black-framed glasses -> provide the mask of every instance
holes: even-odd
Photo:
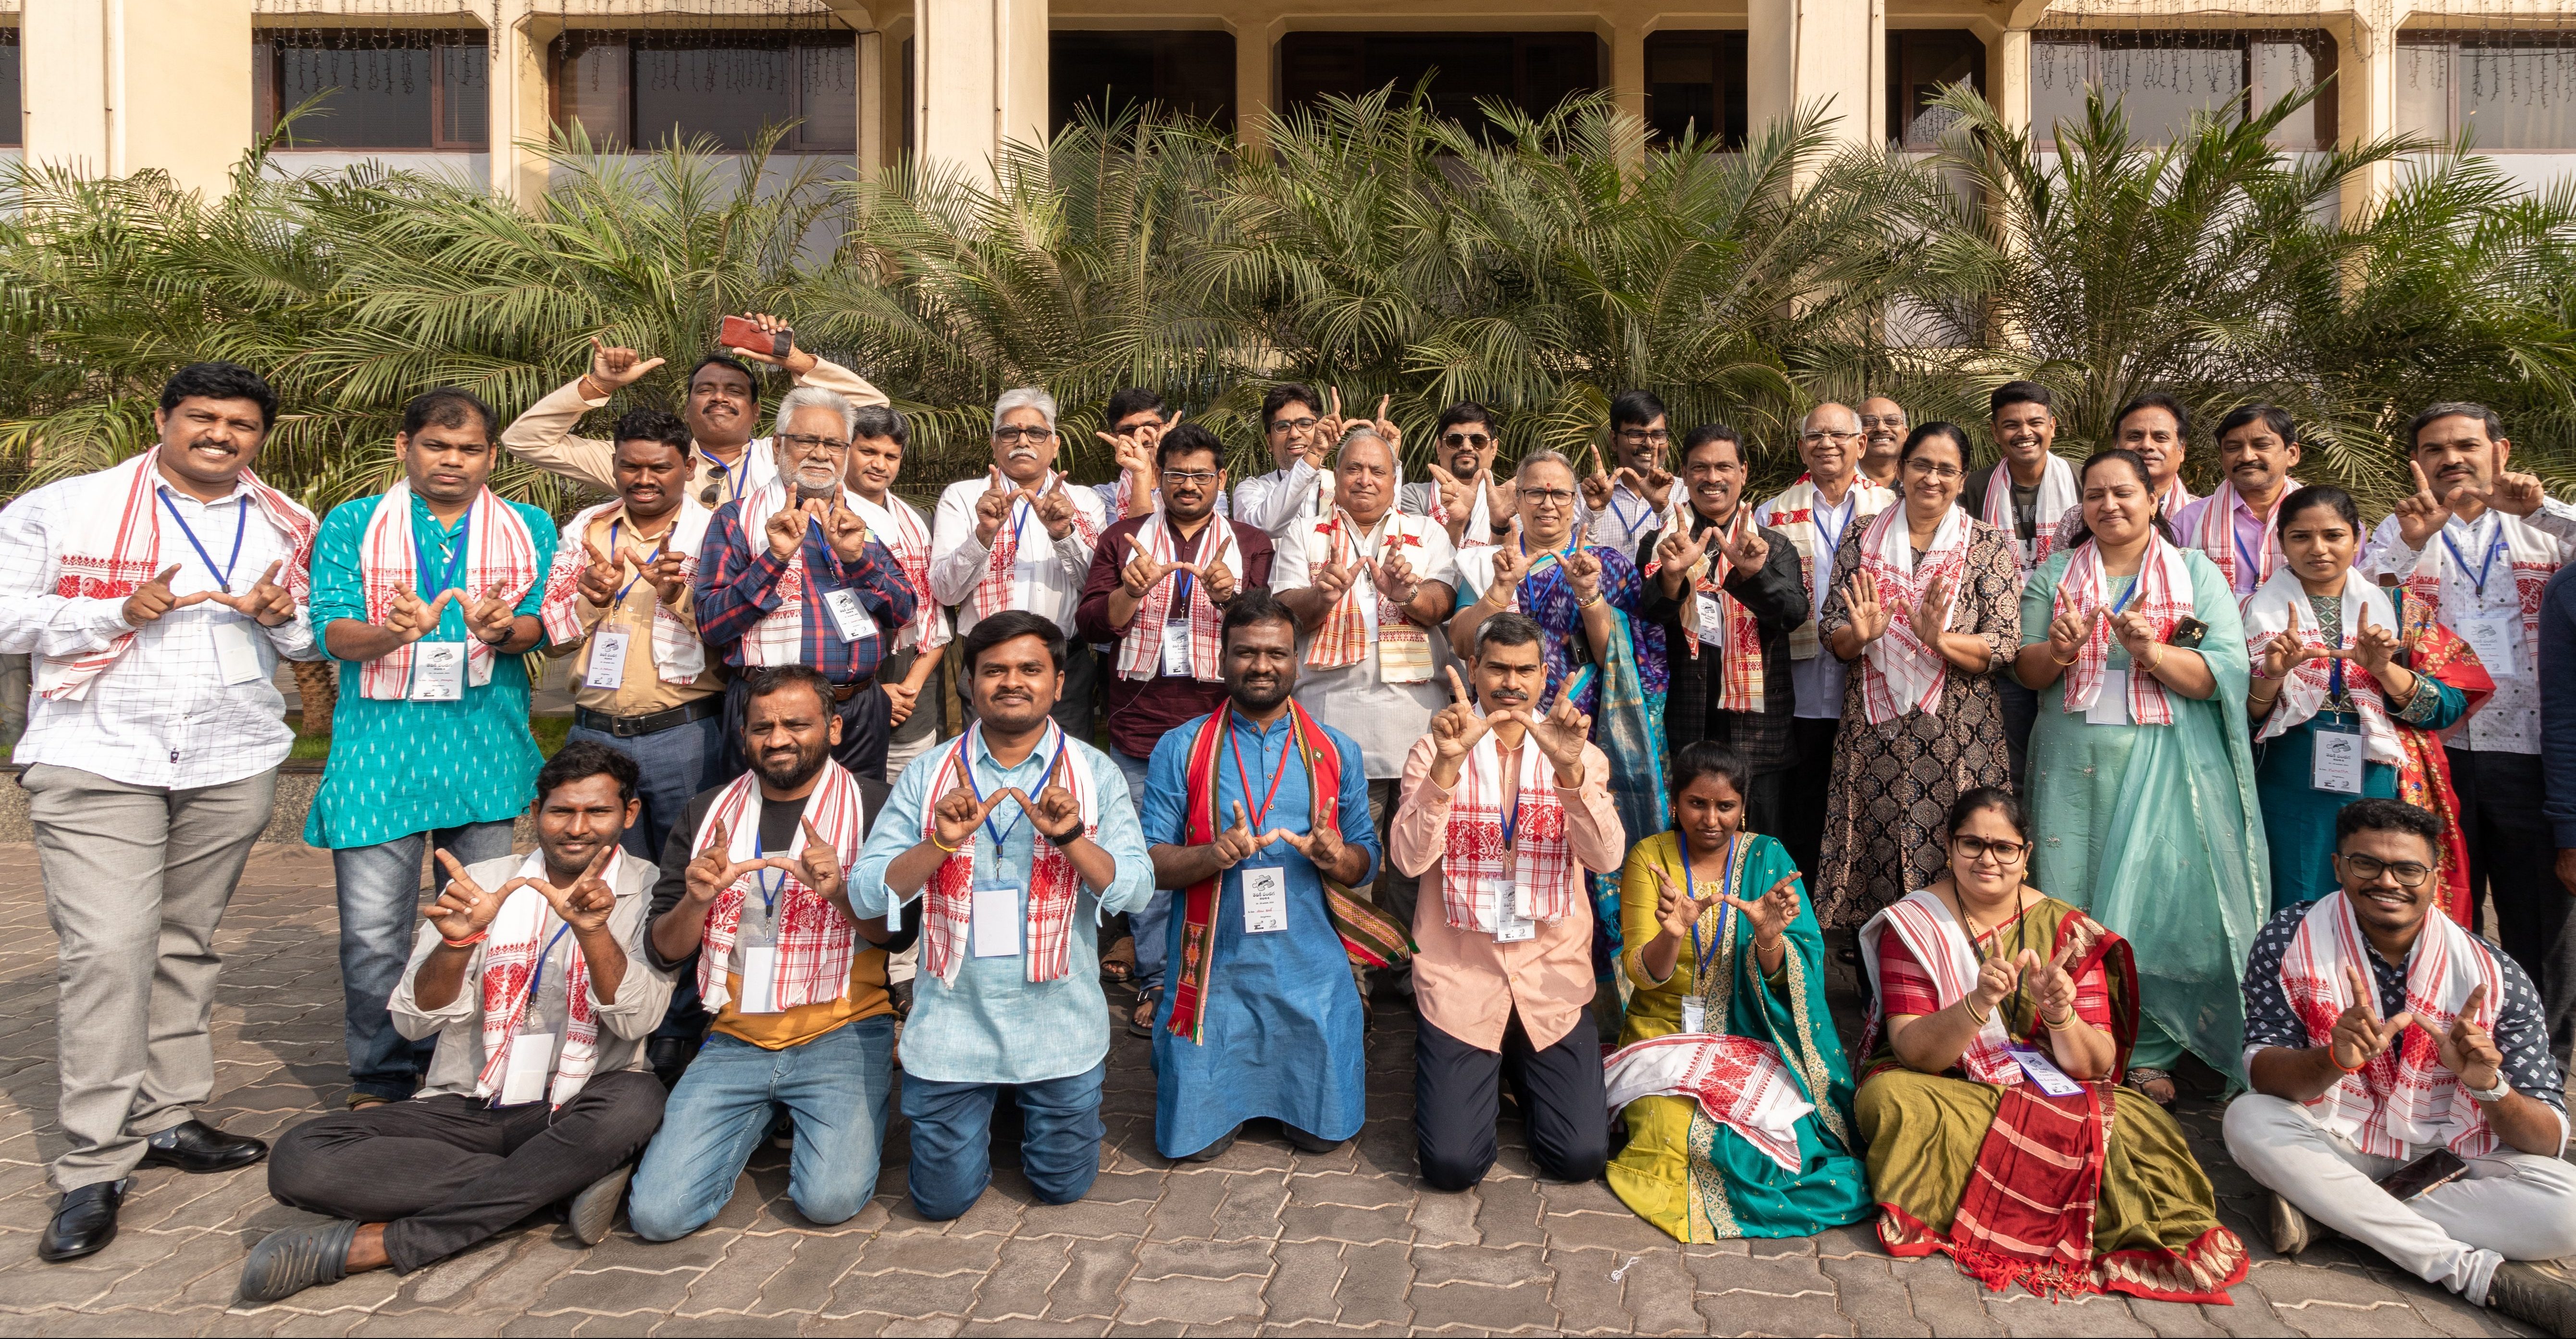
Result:
[[[808,434],[782,434],[776,440],[794,444],[804,450],[826,449],[836,453],[848,451],[851,443],[845,439]]]
[[[1314,429],[1321,421],[1313,416],[1294,419],[1275,419],[1269,423],[1268,430],[1272,432],[1302,432]]]
[[[2370,855],[2338,853],[2337,857],[2364,885],[2373,882],[2384,872],[2399,885],[2410,889],[2422,886],[2432,873],[2430,866],[2414,861],[2386,862]]]
[[[1998,865],[2009,866],[2019,863],[2030,851],[2028,843],[1991,840],[1972,835],[1953,836],[1951,844],[1954,853],[1972,863],[1991,856]]]
[[[1623,429],[1617,432],[1618,439],[1624,443],[1634,446],[1664,446],[1670,442],[1670,433],[1666,430]]]
[[[1050,440],[1056,435],[1051,427],[1005,427],[995,429],[991,438],[998,444],[1009,445],[1025,442],[1031,444],[1041,444]]]
[[[1537,504],[1564,506],[1571,504],[1576,495],[1572,490],[1554,489],[1520,488],[1517,492],[1517,496],[1528,499]]]

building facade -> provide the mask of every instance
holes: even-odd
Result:
[[[1434,101],[1465,114],[1482,98],[1542,110],[1573,91],[1605,90],[1659,134],[1743,135],[1798,106],[1826,105],[1838,137],[1929,147],[1940,123],[1923,105],[1941,85],[1969,81],[2013,121],[2046,130],[2080,111],[2088,84],[2121,94],[2137,128],[2152,137],[2232,98],[2264,102],[2332,75],[2333,87],[2281,130],[2283,147],[2310,148],[2408,131],[2449,139],[2463,131],[2530,187],[2576,172],[2576,4],[2566,0],[2138,0],[1702,0],[1598,0],[878,0],[81,0],[0,0],[0,108],[0,152],[120,173],[160,167],[188,185],[219,189],[239,154],[298,108],[277,155],[291,169],[381,159],[523,194],[545,189],[547,138],[574,125],[596,145],[654,145],[677,135],[743,149],[768,126],[791,125],[774,148],[832,172],[870,172],[908,153],[986,171],[997,144],[1042,136],[1081,110],[1148,100],[1213,118],[1256,144],[1268,113],[1430,75]]]

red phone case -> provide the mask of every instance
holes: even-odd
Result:
[[[725,316],[721,322],[718,338],[719,345],[726,348],[768,349],[773,357],[784,358],[792,346],[792,332],[783,330],[774,332],[764,330],[755,321],[739,316]]]

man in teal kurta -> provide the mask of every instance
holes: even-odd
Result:
[[[385,494],[342,504],[323,523],[314,551],[312,620],[342,671],[327,771],[308,818],[304,840],[334,852],[352,1106],[409,1098],[425,1069],[429,1050],[396,1034],[387,1008],[413,936],[425,847],[447,848],[465,865],[510,854],[513,817],[529,804],[542,759],[529,730],[530,681],[521,655],[543,635],[537,613],[558,533],[542,509],[500,500],[486,489],[494,458],[494,412],[468,392],[432,391],[411,402],[394,446],[406,478]]]

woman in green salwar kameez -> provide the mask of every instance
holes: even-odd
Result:
[[[1802,1236],[1867,1219],[1874,1212],[1864,1169],[1853,1153],[1850,1071],[1824,1000],[1824,947],[1816,918],[1797,890],[1798,871],[1776,839],[1740,831],[1747,769],[1738,754],[1704,741],[1684,747],[1672,765],[1673,830],[1641,841],[1630,852],[1622,874],[1620,967],[1632,987],[1619,1053],[1610,1059],[1610,1091],[1641,1091],[1622,1111],[1628,1137],[1606,1171],[1613,1190],[1639,1215],[1682,1242]],[[1770,1096],[1771,1130],[1727,1118],[1731,1101],[1750,1114]],[[1695,1048],[1684,1035],[1705,1033],[1718,1044]],[[1697,1079],[1692,1095],[1672,1090]]]

